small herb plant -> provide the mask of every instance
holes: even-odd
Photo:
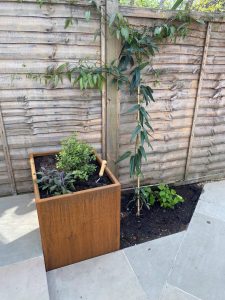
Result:
[[[56,157],[56,168],[52,168],[48,169],[43,167],[41,169],[37,174],[37,182],[40,190],[44,192],[48,195],[60,195],[75,192],[76,190],[75,185],[77,181],[87,181],[91,175],[96,171],[96,167],[93,163],[96,159],[94,152],[92,147],[87,144],[83,142],[78,141],[76,135],[74,134],[70,137],[69,137],[62,142],[62,149]]]
[[[37,182],[39,186],[40,189],[48,195],[56,195],[67,194],[75,191],[74,183],[75,183],[74,177],[72,173],[65,173],[64,171],[60,171],[55,169],[47,169],[43,167],[42,166],[41,171],[37,172]]]
[[[184,200],[181,196],[177,194],[175,190],[170,188],[169,186],[164,184],[160,184],[157,188],[157,190],[153,190],[153,189],[149,187],[145,187],[141,188],[140,195],[141,198],[143,203],[144,203],[149,210],[151,206],[152,206],[158,201],[161,207],[166,208],[174,209],[177,204],[182,202],[183,204]]]
[[[155,204],[156,200],[156,196],[154,192],[151,188],[152,187],[142,187],[140,190],[140,196],[143,204],[144,203],[147,207],[149,210],[151,205],[152,207]]]
[[[174,189],[170,189],[168,185],[161,184],[158,188],[159,188],[158,198],[159,204],[160,202],[161,207],[166,208],[174,209],[175,206],[179,203],[185,202],[184,201],[184,199],[180,196],[178,195]]]
[[[75,134],[70,137],[66,139],[62,142],[62,149],[56,157],[57,161],[56,166],[58,170],[62,170],[66,172],[71,172],[75,180],[87,181],[90,175],[94,173],[97,167],[93,163],[96,159],[93,149],[91,146],[83,142],[78,141]]]

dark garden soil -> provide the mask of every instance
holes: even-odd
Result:
[[[173,187],[176,190],[177,194],[182,196],[185,201],[179,204],[173,209],[164,209],[157,203],[149,210],[144,207],[140,217],[136,217],[136,207],[132,200],[134,195],[133,192],[123,192],[121,200],[121,248],[125,248],[131,246],[179,232],[186,229],[190,221],[202,191],[202,185],[193,184],[192,185],[188,185]],[[75,187],[76,191],[79,191],[92,188],[99,187],[112,184],[106,173],[97,184],[96,182],[99,176],[100,167],[97,162],[93,162],[96,166],[96,172],[90,177],[88,181],[77,181]],[[42,167],[49,169],[55,169],[56,165],[56,160],[55,155],[48,155],[46,156],[35,157],[35,163],[36,171],[39,172]],[[40,190],[40,194],[41,198],[46,198],[51,196]]]
[[[122,193],[121,222],[121,248],[125,248],[131,246],[179,232],[186,229],[190,221],[202,191],[201,185],[194,184],[188,185],[173,187],[177,192],[177,194],[183,197],[185,201],[179,204],[173,209],[162,209],[157,202],[150,210],[143,208],[141,217],[136,217],[136,208],[133,203],[128,208],[127,206],[133,197],[133,193],[127,192]]]
[[[100,181],[96,183],[96,182],[99,178],[100,165],[96,161],[92,162],[92,163],[96,165],[96,170],[92,176],[91,175],[88,181],[78,181],[74,184],[76,191],[79,191],[93,188],[100,187],[112,184],[106,173],[101,177]],[[35,157],[35,164],[36,172],[37,172],[41,171],[41,167],[43,167],[46,169],[55,169],[56,167],[56,159],[55,155],[47,155],[45,156]],[[51,197],[51,195],[46,195],[46,193],[40,190],[40,194],[41,198],[44,198]]]

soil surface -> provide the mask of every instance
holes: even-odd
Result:
[[[105,172],[97,184],[96,182],[99,178],[100,166],[97,162],[98,161],[93,161],[92,164],[96,165],[96,170],[93,175],[90,176],[88,181],[78,181],[74,184],[76,191],[79,191],[93,188],[100,187],[112,184],[111,180],[108,177]],[[35,160],[35,164],[36,172],[37,172],[41,171],[41,167],[43,167],[47,169],[55,169],[56,167],[56,159],[55,155],[47,155],[45,156],[35,157],[34,162]],[[51,197],[51,195],[47,195],[44,191],[40,190],[40,195],[42,199],[44,198]]]
[[[179,232],[186,229],[190,221],[202,191],[202,185],[193,184],[192,185],[188,185],[173,187],[177,192],[177,194],[183,197],[185,201],[183,203],[179,203],[174,209],[163,209],[157,202],[149,211],[147,208],[143,208],[141,217],[136,217],[136,207],[133,203],[128,206],[129,202],[133,199],[133,193],[127,192],[122,193],[121,214],[121,248],[125,248],[131,246]]]

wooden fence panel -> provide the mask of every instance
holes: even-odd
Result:
[[[101,94],[96,90],[81,91],[77,88],[73,89],[67,81],[55,89],[27,78],[28,73],[44,73],[48,65],[61,63],[68,60],[75,63],[80,59],[88,58],[94,62],[100,60],[101,56],[100,38],[94,39],[95,32],[100,29],[100,19],[92,10],[92,16],[90,22],[85,21],[85,14],[86,8],[85,1],[71,10],[69,5],[62,3],[43,5],[41,8],[33,1],[19,3],[18,1],[6,1],[0,3],[0,99],[2,118],[12,166],[13,177],[15,181],[15,188],[17,193],[32,191],[32,187],[28,157],[30,152],[55,150],[59,149],[61,140],[76,131],[79,137],[90,143],[101,153],[102,133],[102,121]],[[0,154],[0,195],[12,193],[11,181],[1,139]],[[65,29],[65,17],[74,16],[74,25]]]
[[[118,56],[121,45],[111,38],[104,24],[100,22],[99,16],[92,10],[90,23],[85,20],[86,0],[77,1],[72,9],[62,0],[39,7],[34,0],[25,0],[21,2],[14,0],[5,0],[0,3],[0,108],[1,115],[0,130],[0,195],[32,191],[32,186],[28,158],[29,152],[56,150],[60,148],[60,140],[76,131],[80,137],[93,145],[98,151],[108,158],[110,166],[117,172],[124,187],[130,187],[133,183],[129,176],[129,161],[122,161],[117,168],[114,161],[125,151],[134,147],[130,142],[130,134],[135,125],[135,115],[125,113],[136,100],[125,88],[119,92],[107,82],[102,94],[95,90],[81,91],[77,88],[72,88],[66,81],[55,89],[46,86],[42,83],[28,79],[27,73],[44,73],[47,67],[68,61],[75,64],[81,59],[87,59],[94,63],[100,60],[105,63]],[[225,76],[224,72],[225,58],[225,22],[218,16],[211,21],[210,30],[207,23],[202,25],[197,23],[190,24],[188,36],[184,39],[178,38],[175,44],[172,40],[163,41],[159,47],[159,52],[152,60],[154,69],[160,73],[158,80],[147,66],[143,71],[143,80],[153,88],[156,102],[150,105],[149,111],[153,128],[152,141],[153,151],[149,148],[147,152],[148,160],[143,167],[145,178],[141,183],[152,184],[162,182],[186,182],[225,178],[225,124]],[[114,1],[106,6],[108,12],[118,8],[134,26],[159,24],[168,17],[173,16],[174,12],[151,11],[150,9],[121,7]],[[74,16],[74,25],[64,29],[65,18]],[[94,39],[97,30],[102,33]]]
[[[225,51],[225,24],[221,23],[212,23],[211,27],[212,27],[211,37],[209,43],[208,55],[206,63],[206,68],[201,96],[199,100],[199,109],[197,114],[192,153],[190,161],[190,165],[187,179],[192,180],[207,180],[223,178],[225,177],[225,114],[225,105],[224,101],[225,89],[224,73]],[[210,81],[206,79],[209,76],[214,79]]]
[[[161,74],[157,80],[148,67],[143,71],[145,83],[149,84],[153,89],[156,102],[151,104],[149,108],[149,112],[154,132],[152,135],[152,143],[153,151],[149,148],[147,152],[148,161],[143,164],[144,176],[142,183],[151,184],[162,182],[170,182],[183,181],[184,177],[187,157],[187,152],[192,124],[193,115],[198,84],[201,64],[204,48],[206,29],[206,25],[200,25],[197,27],[193,25],[189,33],[187,39],[178,39],[176,44],[171,41],[167,41],[161,44],[159,48],[159,53],[153,59],[153,69]],[[137,100],[128,96],[128,92],[123,91],[120,98],[121,102],[120,144],[120,155],[125,150],[134,148],[130,143],[130,132],[135,128],[135,115],[125,113],[133,103]],[[130,22],[136,25],[150,25],[159,24],[163,20],[148,18],[147,13],[143,14],[139,13],[137,18],[135,10],[123,8],[123,13],[129,15]],[[121,162],[119,168],[120,179],[125,186],[130,186],[129,169],[127,162]]]

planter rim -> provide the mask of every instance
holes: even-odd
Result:
[[[49,151],[47,152],[38,152],[30,153],[29,156],[30,163],[31,167],[33,186],[34,184],[34,190],[35,200],[38,202],[44,202],[58,199],[62,199],[66,196],[64,195],[53,196],[51,197],[45,198],[41,198],[40,195],[39,188],[37,182],[36,170],[35,165],[34,158],[36,157],[45,156],[53,154],[56,154],[60,151]],[[74,195],[78,194],[91,193],[104,190],[106,189],[110,189],[111,187],[120,186],[122,185],[119,182],[107,166],[105,170],[105,171],[112,183],[108,185],[100,187],[92,188],[74,192],[72,193],[66,194],[67,197],[74,197]],[[99,156],[99,155],[95,153],[98,163],[101,164],[102,160]]]

